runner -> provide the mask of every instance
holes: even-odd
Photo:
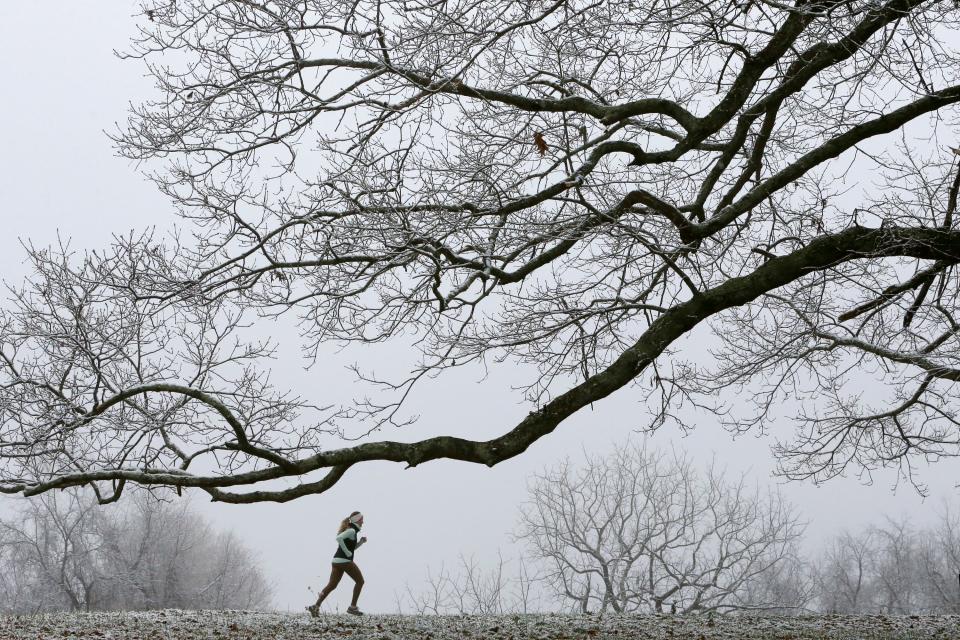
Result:
[[[312,617],[319,617],[319,607],[326,598],[338,585],[344,573],[350,576],[354,581],[354,586],[351,605],[347,608],[347,612],[354,615],[364,615],[358,608],[358,599],[364,583],[363,575],[354,560],[354,552],[367,541],[366,537],[357,538],[364,520],[363,516],[359,511],[355,511],[341,522],[336,538],[338,545],[332,561],[332,568],[329,582],[320,593],[315,604],[306,607]]]

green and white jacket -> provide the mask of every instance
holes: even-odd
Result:
[[[338,545],[332,561],[334,563],[348,563],[354,561],[354,552],[361,544],[358,539],[358,533],[360,529],[358,525],[351,523],[345,530],[336,536]]]

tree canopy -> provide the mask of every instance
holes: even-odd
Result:
[[[169,237],[146,231],[115,238],[108,249],[81,255],[60,247],[30,249],[34,274],[9,297],[0,321],[0,491],[32,495],[67,486],[92,485],[103,502],[118,499],[125,483],[200,488],[223,501],[287,500],[328,489],[353,465],[378,459],[416,465],[443,458],[492,465],[520,454],[578,410],[631,384],[655,405],[648,427],[658,428],[688,402],[712,411],[732,429],[758,429],[796,414],[794,436],[777,447],[783,474],[824,480],[848,469],[895,465],[909,475],[913,461],[958,454],[956,276],[960,237],[954,221],[960,178],[956,137],[960,60],[955,38],[960,8],[954,0],[634,0],[474,1],[180,0],[145,3],[126,56],[150,71],[157,88],[113,135],[120,154],[143,164],[183,219]],[[343,407],[274,390],[264,372],[273,345],[245,339],[244,327],[258,315],[295,313],[309,350],[334,343],[413,341],[419,364],[396,380],[359,373],[383,393]],[[525,388],[532,411],[489,441],[443,435],[415,442],[378,441],[378,427],[409,422],[403,402],[422,380],[478,361],[490,366],[533,365]],[[712,363],[684,362],[680,338],[707,322],[719,341]],[[880,400],[864,396],[859,372],[867,372],[889,391]],[[361,429],[362,441],[328,446],[346,425]],[[752,408],[728,406],[743,388],[755,397]]]

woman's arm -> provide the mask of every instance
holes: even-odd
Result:
[[[353,554],[345,544],[346,539],[351,538],[356,538],[356,531],[351,527],[338,534],[336,538],[339,545],[347,558],[351,558]]]

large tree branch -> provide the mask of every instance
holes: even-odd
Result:
[[[442,436],[411,443],[385,441],[326,451],[279,466],[234,475],[196,476],[181,471],[165,470],[109,469],[70,474],[35,482],[14,482],[0,487],[3,492],[34,495],[53,489],[106,480],[124,480],[151,485],[166,485],[215,489],[304,474],[323,468],[333,468],[326,478],[302,489],[256,492],[249,498],[212,491],[213,499],[240,502],[287,499],[327,490],[352,464],[377,460],[403,462],[412,467],[432,460],[451,459],[491,466],[520,454],[538,440],[552,432],[561,422],[586,405],[604,398],[632,381],[670,345],[701,322],[723,310],[748,303],[760,296],[805,276],[850,261],[868,258],[907,257],[937,261],[960,262],[960,232],[940,229],[889,227],[875,229],[856,226],[838,233],[819,237],[791,254],[770,259],[748,275],[732,279],[671,308],[655,320],[639,339],[608,367],[532,412],[508,433],[488,441],[476,441],[450,436]]]

